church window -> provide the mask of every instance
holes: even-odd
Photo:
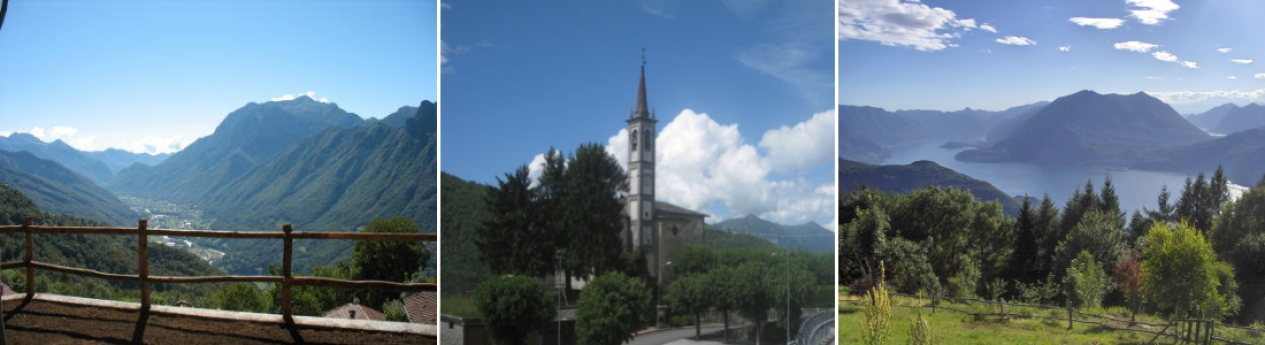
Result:
[[[645,130],[644,132],[643,130],[644,141],[643,139],[644,145],[644,149],[647,150],[653,149],[651,148],[653,140],[651,130]]]
[[[636,129],[634,129],[630,137],[631,141],[630,143],[631,145],[631,149],[635,151],[636,149],[637,151],[638,134]]]

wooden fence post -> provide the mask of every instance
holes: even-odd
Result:
[[[282,307],[283,319],[288,324],[293,324],[291,296],[292,268],[292,245],[293,239],[291,234],[292,230],[291,224],[283,224],[283,230],[284,236],[283,241],[284,245],[283,250],[283,269],[282,296]]]
[[[150,291],[150,286],[148,280],[148,242],[146,230],[147,230],[147,219],[139,219],[138,224],[138,273],[141,292],[141,298],[142,310],[149,310],[151,306]]]
[[[1069,302],[1069,306],[1067,307],[1068,315],[1069,326],[1068,330],[1072,330],[1073,328],[1073,323],[1072,308]]]
[[[33,238],[32,231],[30,227],[33,221],[33,218],[28,216],[24,218],[23,228],[24,234],[24,244],[25,250],[24,257],[24,261],[26,269],[26,296],[24,297],[28,302],[33,298],[35,291],[36,283],[34,275],[34,267],[32,264],[34,253]]]

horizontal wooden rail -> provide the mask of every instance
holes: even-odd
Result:
[[[407,283],[373,280],[352,280],[318,277],[293,276],[291,272],[293,239],[386,241],[397,242],[437,242],[438,236],[434,233],[355,233],[333,232],[294,232],[289,224],[284,224],[281,231],[236,231],[148,229],[147,220],[141,219],[136,228],[66,226],[42,226],[32,225],[32,217],[27,217],[22,225],[0,225],[0,234],[13,233],[24,235],[24,256],[22,260],[0,262],[0,270],[24,268],[26,272],[26,298],[30,299],[34,294],[35,279],[34,270],[39,269],[63,273],[105,279],[140,283],[142,312],[147,312],[150,305],[149,287],[153,283],[211,283],[256,282],[281,284],[282,290],[282,317],[288,323],[292,323],[290,286],[305,286],[360,290],[385,290],[403,292],[437,291],[437,285],[430,283]],[[148,240],[149,236],[197,237],[243,239],[283,239],[283,255],[282,276],[149,276]],[[119,274],[34,261],[33,234],[137,235],[138,274]]]

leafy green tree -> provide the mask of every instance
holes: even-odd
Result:
[[[1143,278],[1142,288],[1148,300],[1153,302],[1160,308],[1170,310],[1178,318],[1193,316],[1220,318],[1226,310],[1226,299],[1219,291],[1222,272],[1218,272],[1216,256],[1210,244],[1205,241],[1198,230],[1186,222],[1174,226],[1164,223],[1157,223],[1149,232],[1146,238],[1147,245],[1143,250],[1142,274]]]
[[[669,287],[665,298],[673,309],[693,315],[696,328],[696,339],[701,339],[701,321],[702,315],[712,308],[715,304],[716,295],[714,290],[708,283],[708,276],[701,274],[690,274],[679,278]]]
[[[764,322],[768,319],[768,312],[776,304],[776,296],[773,296],[773,289],[768,286],[770,280],[765,278],[771,273],[767,263],[762,260],[750,260],[737,267],[736,277],[738,290],[736,294],[738,302],[735,309],[742,317],[755,323],[756,339],[762,339],[762,331]]]
[[[729,343],[729,316],[730,312],[735,310],[742,302],[742,284],[736,268],[729,266],[717,266],[708,272],[705,277],[705,281],[713,290],[713,309],[722,313],[723,317],[723,325],[725,336],[725,343]]]
[[[475,305],[488,329],[489,334],[495,343],[501,344],[520,345],[527,344],[527,335],[542,328],[554,320],[557,314],[553,302],[546,293],[544,285],[539,280],[522,276],[494,277],[480,284],[474,291],[474,299]]]
[[[1055,235],[1056,241],[1062,241],[1066,236],[1081,220],[1084,215],[1092,211],[1101,209],[1101,200],[1095,192],[1092,180],[1086,182],[1083,190],[1076,190],[1073,195],[1069,198],[1065,205],[1062,217],[1059,223],[1059,230]],[[1056,268],[1057,271],[1061,270]]]
[[[565,214],[566,227],[570,232],[564,265],[573,277],[588,278],[602,275],[606,272],[623,270],[626,266],[622,257],[622,241],[619,235],[624,228],[624,207],[619,200],[620,193],[625,193],[628,189],[626,174],[616,158],[607,153],[604,146],[596,143],[583,144],[574,152],[567,165],[566,174],[569,197],[562,202]]]
[[[535,190],[537,198],[537,212],[543,216],[537,219],[553,240],[555,248],[569,248],[571,231],[567,228],[565,202],[570,196],[570,188],[566,174],[566,163],[565,158],[561,152],[551,147],[544,156],[544,163]],[[571,270],[564,270],[566,290],[571,290]],[[549,261],[556,260],[556,256]]]
[[[1081,251],[1072,261],[1064,278],[1068,299],[1071,307],[1079,309],[1099,307],[1106,293],[1113,289],[1113,283],[1110,277],[1089,251]]]
[[[1055,264],[1056,270],[1066,271],[1075,257],[1082,251],[1087,251],[1095,258],[1100,259],[1104,262],[1116,263],[1128,247],[1125,241],[1124,230],[1113,215],[1107,214],[1097,211],[1092,211],[1081,218],[1080,223],[1073,228],[1055,250],[1056,260]]]
[[[385,304],[383,310],[386,321],[399,322],[409,322],[407,313],[402,304],[399,300],[394,300]]]
[[[242,311],[262,313],[268,313],[272,311],[272,301],[266,292],[261,291],[251,284],[245,283],[231,283],[223,285],[216,291],[209,296],[210,306],[212,308],[225,310]]]
[[[352,301],[358,293],[348,290],[301,286],[294,286],[291,293],[292,313],[299,315],[321,316],[327,311]],[[342,260],[330,266],[313,266],[313,276],[318,277],[352,280],[356,275],[356,269],[350,260]],[[274,309],[282,305],[281,296],[281,289],[279,284],[273,284],[269,291]],[[280,269],[269,266],[270,275],[281,275]]]
[[[581,294],[577,311],[576,331],[579,344],[616,345],[632,339],[636,331],[649,324],[651,321],[646,309],[652,302],[651,292],[643,282],[635,278],[629,277],[620,272],[612,271],[599,276],[588,283]]]
[[[805,252],[784,252],[777,254],[777,258],[769,263],[770,274],[766,276],[768,280],[767,284],[774,299],[774,308],[777,312],[777,321],[779,325],[794,332],[798,331],[799,322],[793,321],[801,319],[803,307],[811,301],[814,285],[810,283],[815,280],[813,275],[808,269],[806,259],[809,254]]]
[[[672,258],[670,268],[671,272],[678,277],[699,274],[705,274],[714,267],[717,263],[718,258],[715,250],[709,247],[697,245],[688,245],[674,253]]]
[[[520,274],[532,276],[543,276],[553,271],[555,254],[555,239],[544,220],[547,215],[541,212],[536,191],[532,188],[527,166],[523,164],[513,172],[505,174],[504,179],[497,178],[497,186],[489,188],[485,200],[490,216],[477,231],[479,236],[476,241],[482,261],[486,263],[493,274]]]
[[[357,269],[355,277],[359,280],[381,280],[397,282],[405,282],[430,259],[430,255],[420,242],[362,241],[356,241],[352,254],[352,261]],[[403,217],[388,218],[371,221],[361,232],[366,233],[419,233],[420,227],[410,219]],[[384,302],[393,295],[398,297],[398,293],[374,290],[363,292],[362,303],[375,308],[381,308]]]

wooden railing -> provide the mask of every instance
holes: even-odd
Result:
[[[276,283],[281,285],[282,317],[287,324],[292,324],[291,289],[294,285],[348,289],[362,289],[385,290],[405,292],[436,291],[436,284],[426,283],[406,283],[372,280],[351,280],[317,277],[296,276],[292,275],[292,248],[294,239],[317,239],[416,242],[437,242],[437,235],[433,233],[361,233],[339,232],[293,232],[290,224],[282,225],[282,232],[248,232],[240,231],[147,229],[147,219],[139,220],[137,228],[42,226],[32,225],[32,218],[27,217],[22,225],[0,226],[0,234],[15,233],[24,233],[24,256],[22,260],[0,262],[0,270],[25,268],[26,283],[25,300],[29,302],[35,295],[35,270],[40,269],[76,275],[105,279],[138,282],[140,287],[142,312],[148,312],[151,306],[150,283],[199,283],[254,282]],[[241,239],[283,239],[282,276],[150,276],[148,270],[148,239],[150,235],[163,236]],[[138,272],[134,275],[109,273],[88,269],[63,266],[34,260],[33,233],[50,234],[128,235],[138,236]]]

